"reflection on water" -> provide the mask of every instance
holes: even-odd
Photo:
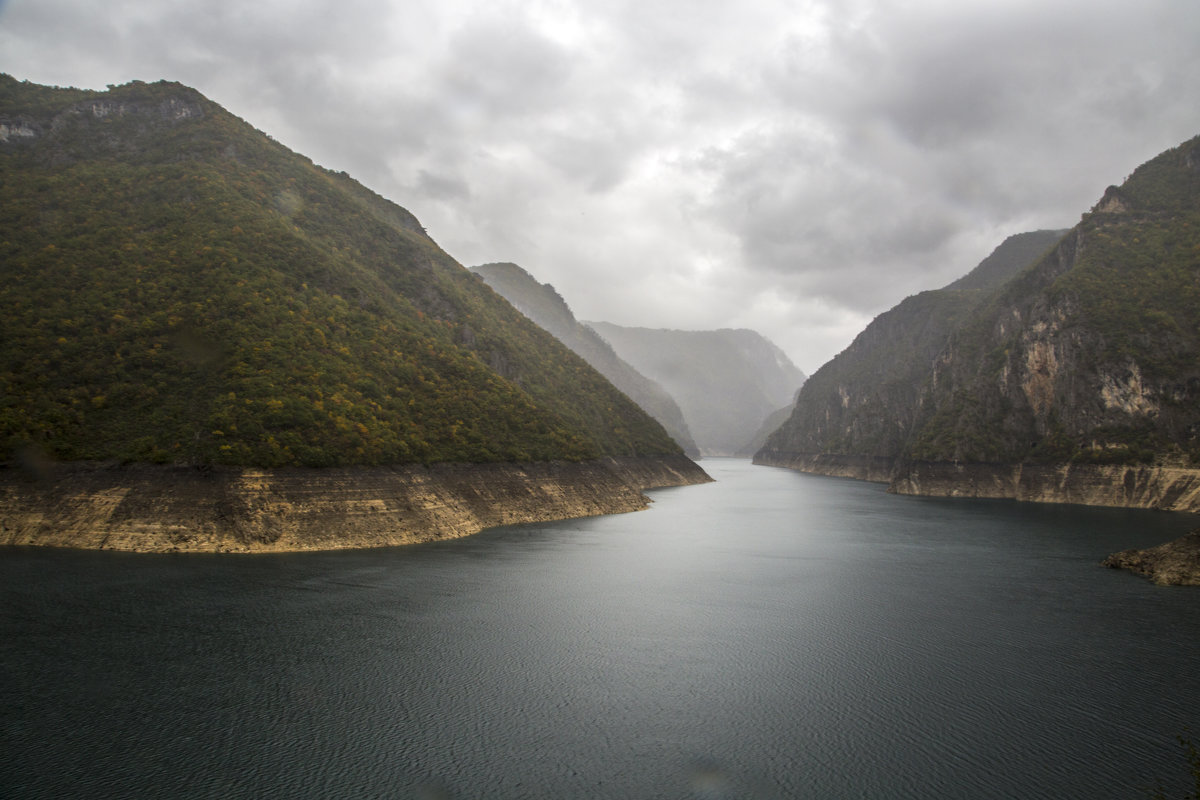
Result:
[[[256,556],[152,556],[14,549],[0,552],[1,797],[612,797],[1135,797],[1159,778],[1182,787],[1187,767],[1173,736],[1200,727],[1200,592],[1154,587],[1141,578],[1096,566],[1110,551],[1166,541],[1194,526],[1194,518],[1161,513],[890,496],[881,487],[717,460],[704,463],[719,483],[658,491],[649,512],[493,530],[464,540],[371,551]]]

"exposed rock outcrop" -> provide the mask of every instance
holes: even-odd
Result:
[[[1200,528],[1180,538],[1159,546],[1142,550],[1128,550],[1112,554],[1101,563],[1105,566],[1116,569],[1127,569],[1146,576],[1158,585],[1200,585]]]
[[[1099,465],[1093,464],[1025,465],[937,462],[913,462],[904,465],[891,475],[890,490],[898,494],[1011,499],[1026,501],[1200,512],[1200,469],[1143,465]]]
[[[277,469],[214,468],[207,470],[146,465],[109,466],[77,463],[46,466],[35,474],[14,467],[0,470],[0,544],[50,546],[152,552],[267,552],[375,547],[463,537],[493,526],[635,511],[648,506],[642,489],[703,483],[712,479],[685,456],[607,458],[579,463],[405,465],[391,468]]]
[[[139,157],[147,142],[160,134],[162,128],[206,117],[205,99],[195,90],[177,83],[160,82],[159,86],[170,87],[170,96],[137,95],[137,90],[150,87],[141,81],[133,81],[125,87],[126,95],[121,97],[75,89],[60,89],[26,84],[22,87],[30,96],[56,94],[55,110],[48,114],[45,106],[36,114],[16,108],[0,107],[0,144],[38,147],[37,160],[43,164],[60,166],[100,154]],[[80,139],[87,142],[89,153],[80,147]]]
[[[910,495],[981,498],[1179,511],[1200,512],[1200,469],[1180,467],[1140,465],[1062,464],[1056,465],[953,462],[901,461],[892,458],[841,454],[800,454],[789,457],[760,454],[755,463],[827,476],[851,478],[888,484],[891,493]]]

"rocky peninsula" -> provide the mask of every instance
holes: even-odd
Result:
[[[1128,550],[1112,554],[1101,563],[1105,566],[1116,569],[1127,569],[1150,578],[1157,585],[1200,585],[1200,527],[1180,538],[1159,546],[1142,550]]]

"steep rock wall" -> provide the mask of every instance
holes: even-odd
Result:
[[[1069,464],[1061,465],[1021,465],[933,462],[913,462],[897,470],[889,486],[889,492],[916,495],[1015,499],[1026,501],[1200,512],[1200,469],[1162,466]]]
[[[954,362],[953,335],[979,311],[991,292],[1057,245],[1065,231],[1039,231],[1009,237],[968,275],[944,288],[911,296],[874,319],[842,353],[820,368],[801,388],[790,418],[768,438],[758,455],[767,462],[789,459],[796,453],[891,459],[904,457],[936,408],[938,368]]]
[[[760,454],[754,462],[761,465],[783,467],[817,475],[852,478],[889,484],[889,492],[909,495],[1009,499],[1033,502],[1060,503],[1200,512],[1200,469],[1168,466],[1071,464],[1047,465],[906,461],[877,457],[822,454]]]
[[[584,463],[550,462],[523,464],[451,464],[386,468],[288,469],[215,469],[205,472],[179,467],[58,464],[34,474],[14,468],[0,470],[0,544],[53,546],[150,552],[267,552],[374,547],[462,537],[493,526],[634,511],[649,505],[642,489],[703,483],[712,479],[684,456],[608,458]]]

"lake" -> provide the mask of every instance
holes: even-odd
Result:
[[[1177,795],[1191,786],[1178,736],[1200,728],[1200,588],[1160,588],[1137,576],[1097,566],[1112,551],[1161,543],[1197,526],[1195,516],[1158,512],[893,496],[880,485],[812,476],[730,460],[705,460],[715,484],[657,490],[652,508],[640,513],[496,529],[455,541],[376,550],[254,556],[148,555],[0,548],[0,796],[7,798],[1075,798],[1139,798],[1159,781]]]

